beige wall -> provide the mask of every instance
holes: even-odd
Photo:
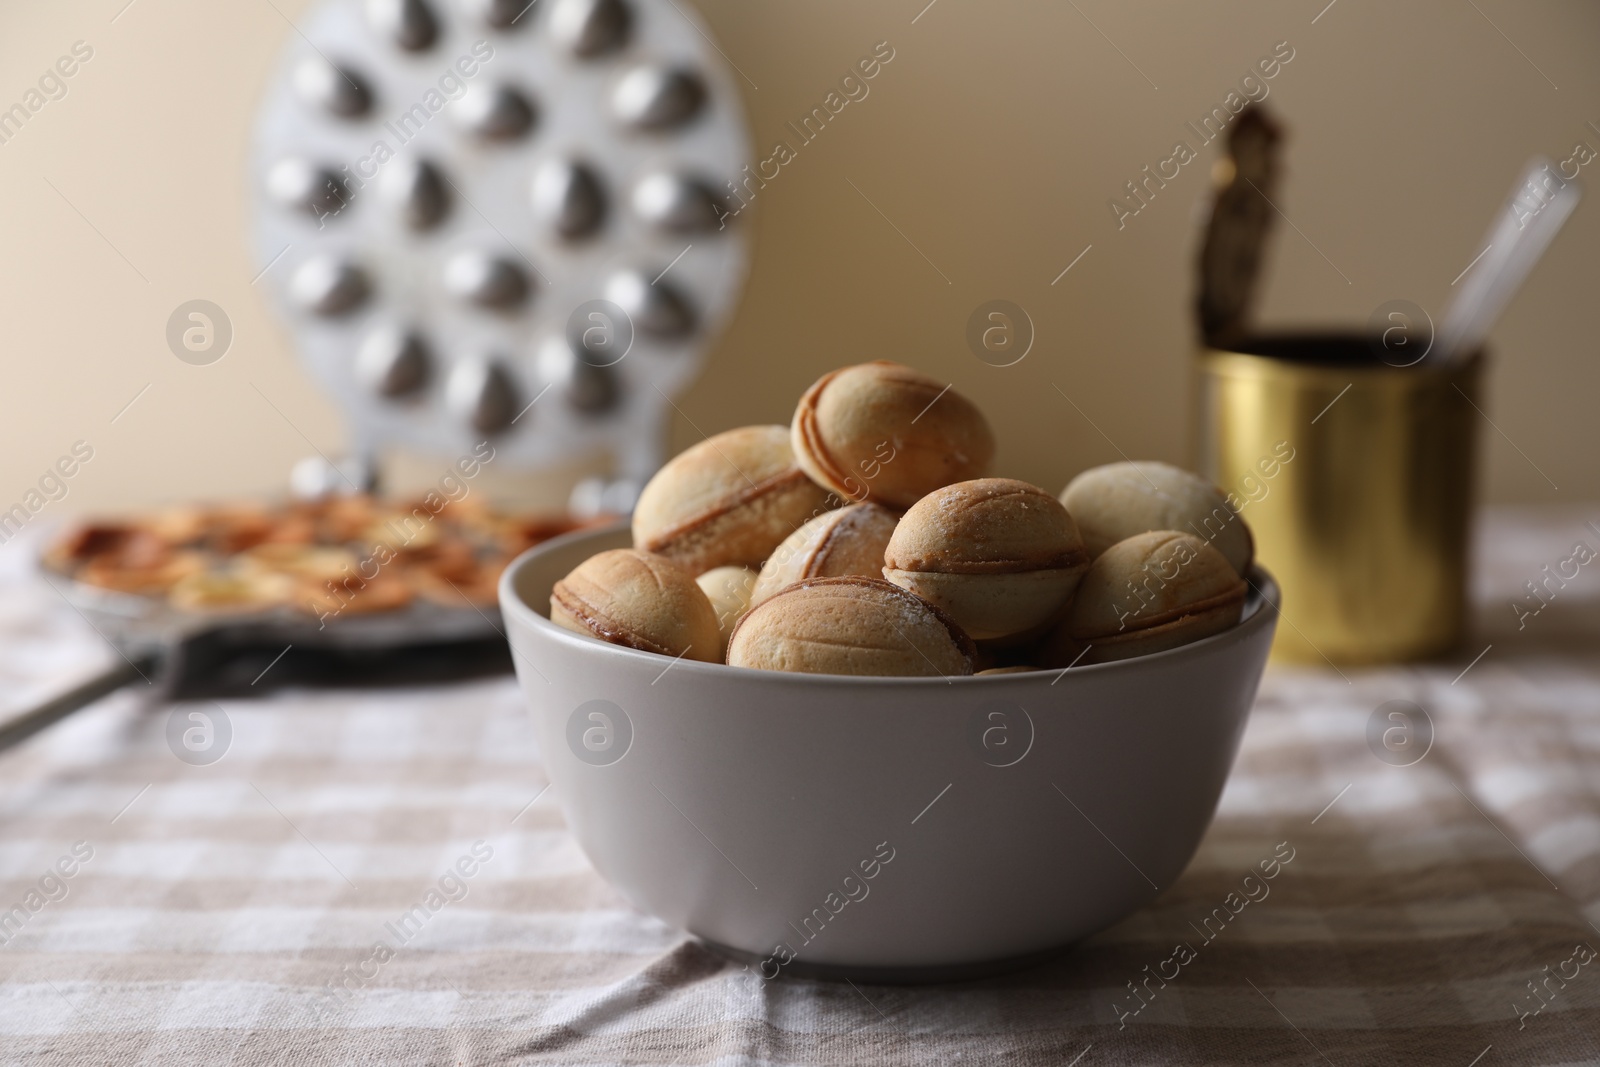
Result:
[[[992,412],[1001,434],[1000,468],[1055,489],[1079,468],[1127,454],[1186,461],[1191,447],[1191,264],[1208,150],[1119,233],[1106,201],[1145,164],[1153,164],[1277,42],[1288,40],[1295,57],[1269,85],[1291,134],[1281,206],[1303,234],[1281,224],[1273,239],[1262,317],[1270,323],[1360,323],[1384,300],[1409,297],[1438,314],[1517,169],[1535,152],[1563,159],[1578,139],[1600,148],[1600,6],[1589,3],[1340,0],[1312,24],[1324,0],[1211,4],[939,0],[913,23],[925,0],[701,0],[725,50],[760,88],[746,92],[758,144],[767,146],[880,39],[897,50],[881,77],[759,197],[755,267],[743,307],[682,409],[706,430],[788,418],[795,396],[826,367],[876,357],[900,358],[956,383]],[[249,278],[244,169],[248,124],[271,63],[299,0],[139,0],[112,22],[126,0],[9,4],[0,13],[0,105],[9,105],[80,38],[95,55],[0,154],[0,329],[6,369],[0,407],[0,509],[11,504],[79,438],[96,450],[57,511],[279,489],[310,439],[330,454],[340,447],[339,417],[309,382]],[[1488,405],[1486,489],[1491,499],[1541,501],[1600,497],[1600,356],[1594,348],[1597,206],[1583,205],[1497,331]],[[1032,314],[1039,340],[1021,365],[997,370],[976,360],[963,341],[968,314],[988,298],[1011,299]],[[231,354],[211,367],[185,366],[165,348],[163,326],[175,305],[200,296],[223,305],[237,330]],[[680,417],[673,445],[691,444],[695,431]],[[1053,279],[1087,244],[1094,246],[1057,285]]]

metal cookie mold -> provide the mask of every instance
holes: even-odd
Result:
[[[313,375],[345,412],[356,456],[371,459],[394,447],[421,454],[455,454],[490,435],[503,461],[533,468],[602,450],[615,458],[617,476],[639,484],[659,465],[669,401],[699,373],[708,345],[735,305],[747,265],[747,227],[727,216],[726,191],[751,157],[739,87],[693,12],[672,0],[325,0],[311,9],[288,40],[256,122],[252,168],[256,264]]]

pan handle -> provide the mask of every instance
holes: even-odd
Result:
[[[4,751],[72,713],[133,682],[146,680],[157,664],[157,656],[146,656],[135,662],[122,659],[72,689],[12,718],[0,725],[0,751]]]

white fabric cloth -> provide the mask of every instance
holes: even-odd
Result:
[[[1527,1067],[1600,1062],[1600,961],[1579,960],[1600,945],[1600,576],[1588,567],[1520,630],[1512,605],[1544,565],[1566,557],[1577,540],[1600,549],[1600,508],[1489,514],[1481,526],[1475,641],[1450,663],[1368,670],[1270,669],[1217,818],[1191,868],[1154,904],[1050,964],[999,978],[939,987],[868,986],[758,977],[626,905],[594,872],[566,830],[512,679],[399,691],[287,692],[221,704],[233,730],[226,756],[208,767],[180,762],[165,740],[169,715],[216,711],[209,703],[144,711],[133,694],[117,694],[0,757],[0,1063],[11,1064],[704,1064],[1005,1062],[1021,1064],[1406,1063]],[[0,677],[11,709],[61,688],[111,653],[35,575],[16,544],[0,549]],[[1396,698],[1421,704],[1434,724],[1433,748],[1414,766],[1394,767],[1373,755],[1365,733],[1374,708]],[[1267,894],[1207,937],[1198,925],[1281,843],[1293,853]],[[1143,984],[1182,941],[1194,955],[1170,982]]]

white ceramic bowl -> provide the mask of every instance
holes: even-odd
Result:
[[[938,979],[1000,967],[1066,946],[1132,913],[1174,882],[1197,849],[1230,770],[1273,637],[1277,591],[1270,577],[1258,569],[1243,621],[1229,631],[1164,653],[1072,670],[944,680],[798,675],[674,660],[578,636],[548,621],[552,585],[592,553],[629,544],[626,528],[570,534],[527,552],[508,567],[499,588],[518,676],[532,710],[547,770],[567,820],[596,869],[638,907],[745,960],[768,976],[805,973],[889,980]]]

